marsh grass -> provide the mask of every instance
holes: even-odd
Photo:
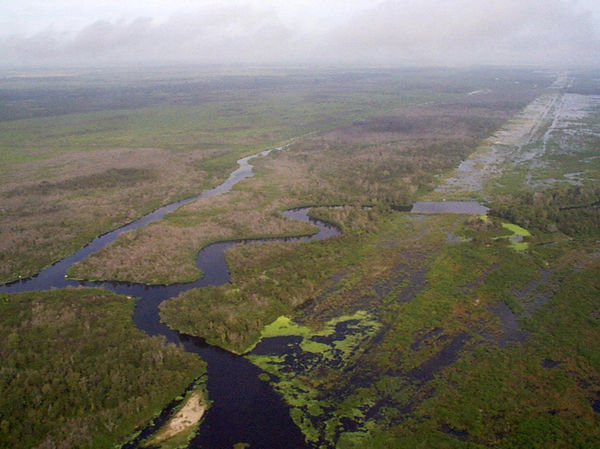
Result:
[[[72,269],[70,275],[77,278],[122,280],[156,284],[190,281],[201,275],[194,266],[195,253],[211,242],[252,238],[284,236],[307,233],[307,227],[282,220],[278,215],[283,209],[305,205],[372,205],[376,208],[352,226],[366,233],[382,212],[396,206],[410,204],[421,191],[432,189],[436,182],[435,174],[444,172],[477,148],[479,141],[498,126],[508,115],[508,110],[497,111],[498,93],[483,100],[456,99],[420,106],[406,106],[383,115],[367,118],[326,132],[308,135],[291,143],[287,149],[255,160],[256,176],[241,183],[228,195],[198,201],[175,212],[159,223],[121,236],[111,245]],[[515,108],[521,103],[513,98]]]
[[[130,76],[104,80],[86,76],[60,80],[53,90],[45,83],[32,78],[29,91],[25,81],[6,88],[8,97],[23,98],[23,103],[15,102],[9,117],[33,117],[0,122],[0,174],[2,201],[0,205],[1,253],[0,283],[29,276],[45,266],[67,255],[96,236],[126,223],[164,204],[198,193],[223,181],[239,158],[276,145],[308,132],[322,131],[407,104],[416,104],[451,95],[432,92],[422,88],[397,89],[404,79],[392,73],[341,80],[330,73],[318,78],[284,74],[270,76],[194,79],[192,84],[180,79],[172,83],[153,79],[132,89]],[[187,279],[198,274],[188,268],[182,276]],[[231,86],[218,95],[223,83]],[[169,282],[168,278],[161,277],[154,282]],[[246,90],[248,85],[261,87],[256,90]],[[80,102],[69,102],[74,97],[85,99]],[[371,76],[378,82],[365,82]],[[119,279],[129,275],[126,269]]]

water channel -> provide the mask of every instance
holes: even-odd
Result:
[[[239,166],[224,183],[199,195],[164,206],[131,223],[96,238],[75,253],[44,269],[34,276],[0,286],[0,292],[12,293],[70,287],[101,287],[117,293],[139,298],[136,304],[133,319],[136,326],[150,336],[164,336],[169,342],[181,345],[186,351],[198,354],[207,364],[207,387],[212,404],[206,415],[198,433],[189,447],[202,447],[230,449],[236,443],[243,442],[249,444],[251,448],[302,448],[307,447],[302,434],[289,416],[289,408],[267,383],[258,379],[261,370],[244,358],[205,343],[202,339],[177,332],[160,322],[159,311],[160,303],[192,288],[221,285],[229,282],[230,276],[224,254],[227,249],[239,244],[279,241],[292,242],[324,239],[339,234],[339,230],[331,225],[308,217],[308,208],[294,209],[282,212],[285,217],[312,223],[318,227],[318,232],[311,236],[223,242],[212,244],[201,250],[197,257],[197,266],[205,274],[201,279],[193,282],[161,286],[152,286],[122,282],[97,282],[77,281],[66,278],[66,272],[71,266],[113,242],[121,233],[143,227],[162,218],[167,214],[192,201],[228,192],[237,183],[253,175],[253,168],[250,162],[253,158],[269,155],[270,149],[237,161]],[[137,447],[137,442],[125,445],[129,448]]]
[[[42,270],[36,275],[0,286],[0,292],[11,293],[71,287],[101,287],[117,293],[139,298],[135,307],[133,319],[136,326],[150,336],[163,336],[169,342],[181,345],[186,351],[198,354],[207,364],[207,389],[212,403],[195,438],[191,441],[190,448],[231,449],[235,443],[244,442],[251,448],[307,448],[303,435],[290,418],[289,408],[266,382],[259,380],[260,369],[253,365],[245,358],[207,344],[202,339],[177,332],[160,322],[159,305],[164,301],[192,288],[223,285],[231,280],[224,253],[227,249],[240,244],[272,242],[294,242],[326,239],[339,234],[338,228],[308,216],[309,208],[290,209],[282,213],[287,218],[310,222],[318,228],[318,232],[310,236],[221,242],[211,244],[200,251],[196,261],[198,268],[205,274],[202,278],[193,282],[160,286],[148,286],[143,284],[109,281],[77,281],[68,279],[65,274],[71,266],[110,244],[122,233],[143,227],[162,218],[167,214],[188,203],[204,198],[228,192],[235,184],[253,175],[252,159],[270,154],[270,149],[238,160],[238,167],[224,183],[201,194],[162,207],[124,226],[97,237],[75,253]],[[472,202],[448,202],[444,203],[415,203],[412,213],[485,213],[488,209]],[[139,438],[122,447],[128,449],[137,448]],[[143,430],[143,436],[151,433],[153,426]]]

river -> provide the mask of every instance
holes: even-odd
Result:
[[[318,232],[312,236],[221,242],[210,245],[201,250],[197,257],[197,266],[205,274],[202,278],[193,282],[161,286],[152,286],[122,282],[97,282],[77,281],[66,279],[66,272],[71,266],[113,242],[121,233],[140,228],[158,220],[181,206],[196,200],[228,192],[235,184],[253,175],[253,168],[250,162],[253,158],[267,155],[273,150],[266,150],[239,160],[237,169],[220,185],[201,194],[162,207],[126,225],[96,238],[75,253],[40,271],[37,275],[0,286],[0,292],[12,293],[70,287],[101,287],[117,293],[139,298],[135,307],[133,321],[139,329],[152,336],[164,336],[169,342],[181,345],[185,350],[199,355],[207,364],[207,389],[212,403],[195,438],[191,441],[190,448],[231,449],[236,442],[248,443],[250,448],[305,448],[304,436],[290,418],[288,407],[266,382],[259,380],[260,369],[253,365],[245,358],[207,344],[202,339],[177,332],[160,322],[159,305],[164,301],[192,288],[221,285],[229,282],[230,276],[224,254],[227,249],[239,244],[275,241],[293,242],[325,239],[339,234],[339,230],[331,225],[308,217],[308,208],[293,209],[282,212],[285,217],[312,223],[318,227]],[[132,441],[123,447],[137,448],[137,441]]]
[[[308,216],[309,208],[291,209],[283,212],[284,217],[312,223],[319,231],[311,236],[217,242],[204,248],[198,254],[196,262],[204,276],[197,281],[163,286],[151,286],[133,283],[110,281],[91,282],[70,280],[65,275],[71,266],[110,244],[122,233],[143,227],[162,218],[167,214],[184,205],[199,199],[226,193],[236,184],[254,174],[250,161],[256,157],[267,156],[272,150],[266,150],[239,160],[238,167],[221,185],[197,195],[162,207],[128,224],[96,238],[75,253],[40,271],[37,275],[0,286],[0,292],[12,293],[70,287],[101,287],[117,293],[139,298],[135,306],[133,320],[137,328],[152,336],[164,336],[167,341],[179,345],[189,352],[197,354],[207,363],[207,389],[212,403],[195,438],[191,441],[190,448],[231,449],[235,443],[244,442],[251,448],[308,448],[303,435],[290,418],[289,408],[267,383],[257,377],[262,372],[245,358],[207,344],[202,339],[177,332],[160,322],[159,304],[192,288],[223,285],[231,280],[224,253],[227,249],[240,244],[272,242],[294,242],[326,239],[341,233],[337,228]],[[449,202],[444,203],[418,202],[413,207],[412,213],[486,213],[488,209],[474,202]],[[126,444],[122,449],[134,449],[138,447],[139,438]],[[143,431],[143,436],[150,434],[153,427],[149,427]]]

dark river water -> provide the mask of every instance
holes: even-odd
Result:
[[[475,201],[444,201],[440,202],[426,201],[419,201],[414,203],[411,212],[414,213],[445,213],[468,214],[476,214],[485,215],[490,209]]]
[[[91,282],[68,280],[65,273],[71,266],[113,242],[121,233],[143,227],[162,218],[179,207],[195,200],[227,192],[237,183],[253,175],[252,167],[249,162],[252,158],[268,155],[269,150],[238,160],[239,167],[224,183],[199,195],[162,207],[129,224],[98,237],[72,255],[44,269],[35,276],[0,286],[0,292],[12,293],[70,287],[102,287],[117,293],[139,298],[136,304],[133,319],[136,326],[150,336],[163,336],[170,342],[181,345],[186,351],[198,354],[207,364],[207,387],[212,404],[206,415],[197,435],[190,444],[190,448],[231,449],[236,442],[248,443],[250,448],[307,448],[302,434],[289,416],[289,408],[267,383],[257,378],[261,371],[246,359],[205,343],[202,339],[176,332],[159,321],[159,306],[161,302],[192,288],[221,285],[230,281],[230,275],[225,259],[224,252],[235,245],[274,241],[294,242],[325,239],[339,234],[339,230],[331,225],[308,217],[308,208],[294,209],[283,212],[284,217],[312,223],[318,227],[318,232],[312,236],[223,242],[213,244],[200,251],[197,257],[197,266],[204,274],[203,278],[194,282],[162,286],[148,286],[141,284],[118,282]],[[138,447],[135,441],[123,446],[129,448]]]
[[[181,345],[185,350],[199,355],[207,364],[207,388],[212,404],[206,415],[197,435],[190,444],[190,448],[231,449],[236,442],[248,443],[250,448],[272,449],[281,448],[307,448],[303,435],[290,418],[289,408],[267,383],[257,378],[261,371],[246,359],[205,343],[202,339],[176,332],[160,322],[159,313],[160,302],[193,288],[222,285],[230,281],[230,275],[225,259],[224,252],[235,245],[274,241],[294,242],[325,239],[340,234],[339,230],[331,225],[308,217],[309,208],[294,209],[283,212],[284,217],[312,223],[319,229],[313,236],[222,242],[213,244],[202,249],[197,256],[197,266],[205,274],[201,279],[193,282],[163,286],[148,286],[141,284],[118,282],[91,282],[68,280],[65,273],[71,266],[113,242],[121,233],[140,228],[158,220],[181,206],[196,200],[228,192],[235,184],[253,175],[251,160],[256,157],[267,155],[271,150],[266,151],[238,160],[239,166],[224,183],[199,195],[164,206],[131,223],[96,238],[72,255],[42,270],[35,276],[0,286],[0,292],[12,293],[70,287],[101,287],[117,293],[139,298],[136,304],[133,319],[136,326],[150,336],[163,336],[170,342]],[[448,202],[441,203],[415,203],[412,212],[423,213],[486,213],[487,209],[475,202]],[[123,446],[128,449],[137,448],[137,440]],[[142,432],[147,436],[151,427]]]

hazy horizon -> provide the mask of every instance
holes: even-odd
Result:
[[[312,0],[294,1],[283,3],[272,0],[223,1],[219,2],[180,0],[164,3],[157,0],[141,2],[93,1],[88,2],[24,0],[18,3],[0,4],[0,60],[5,67],[57,67],[122,65],[255,64],[380,66],[449,65],[595,66],[600,59],[600,6],[589,0],[510,0],[490,2],[471,0],[395,0],[380,1],[370,0],[317,2]]]

